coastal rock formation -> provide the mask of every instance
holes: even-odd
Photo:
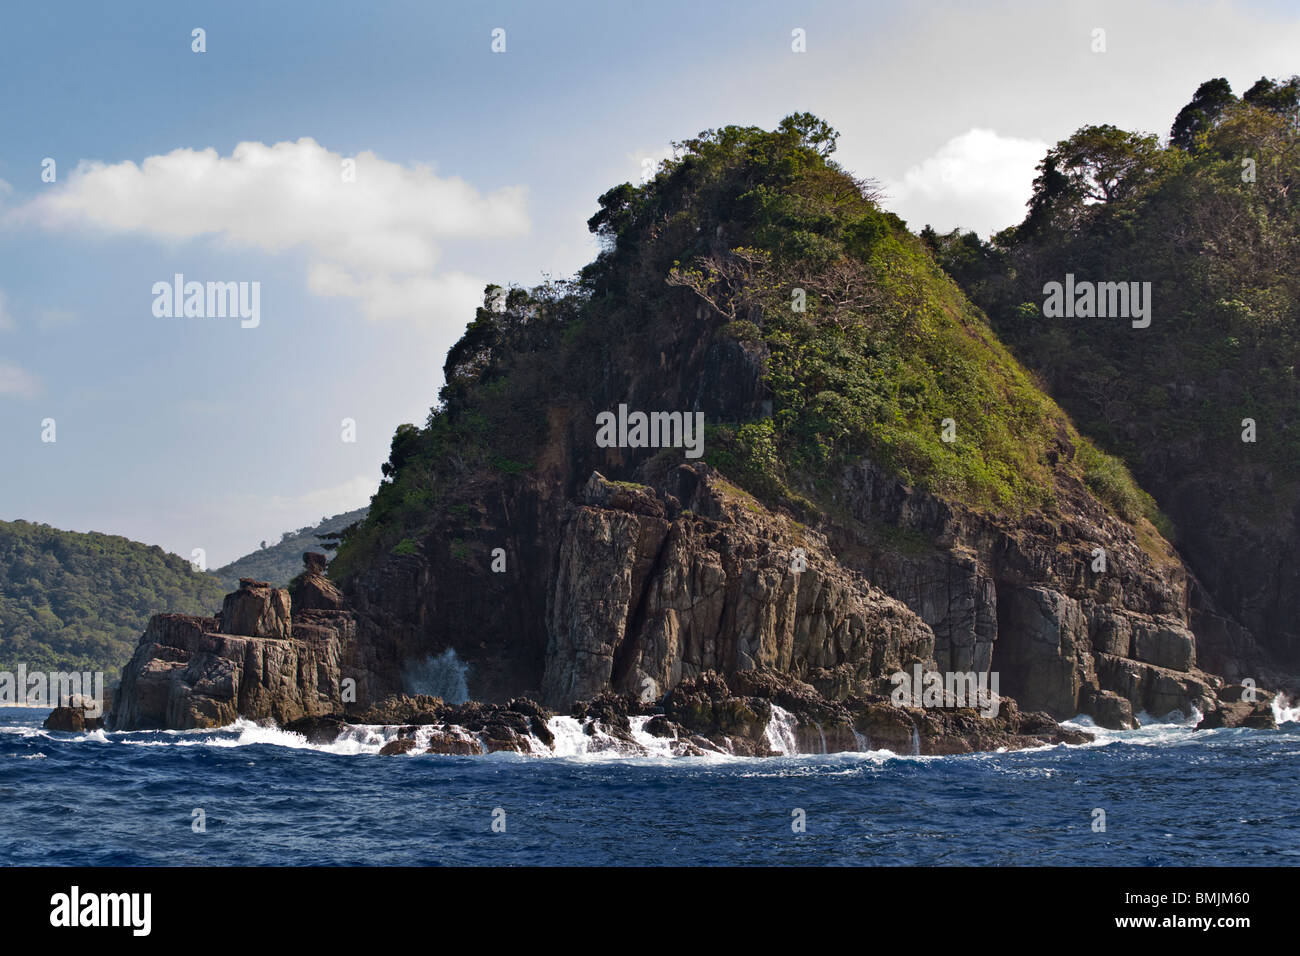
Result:
[[[305,570],[294,582],[291,589],[293,607],[300,611],[305,610],[338,611],[343,609],[344,600],[340,591],[328,578],[326,572],[327,560],[324,554],[317,552],[308,552],[303,555]]]
[[[727,674],[762,667],[798,673],[840,667],[849,686],[878,686],[881,675],[916,663],[932,664],[934,634],[913,612],[837,562],[820,535],[761,507],[754,499],[704,468],[682,465],[675,476],[690,515],[683,515],[672,494],[663,501],[649,487],[619,487],[593,472],[578,502],[565,512],[548,616],[548,643],[542,680],[543,700],[556,707],[610,690],[659,696],[682,680],[712,669]]]
[[[331,566],[312,554],[291,595],[247,579],[214,619],[155,617],[122,680],[120,725],[200,726],[241,717],[314,720],[304,731],[323,734],[341,722],[414,726],[431,750],[547,748],[548,714],[566,712],[600,730],[602,746],[645,747],[644,733],[683,752],[859,749],[871,745],[933,754],[1071,738],[1054,723],[1084,713],[1106,728],[1132,727],[1139,716],[1218,712],[1225,680],[1276,684],[1267,655],[1189,570],[1157,526],[1165,520],[1122,464],[1091,443],[1015,362],[920,241],[825,154],[833,138],[814,117],[795,115],[771,132],[740,126],[704,133],[649,183],[607,191],[590,223],[603,251],[575,282],[489,292],[444,366],[445,385],[425,427],[399,426],[366,522],[346,534]],[[968,675],[1002,698],[996,714],[892,693],[899,674]],[[454,714],[433,695],[458,699],[472,699]]]
[[[1237,684],[1221,688],[1215,705],[1208,711],[1197,725],[1197,730],[1206,729],[1244,727],[1262,729],[1271,729],[1277,725],[1273,707],[1275,695],[1270,692]]]
[[[292,617],[290,593],[245,578],[239,589],[226,597],[221,613],[215,618],[160,613],[151,620],[131,661],[126,665],[110,719],[115,730],[159,728],[182,729],[224,726],[241,717],[286,723],[300,717],[334,712],[341,698],[340,660],[355,631],[350,616],[342,611],[305,610]]]
[[[53,709],[41,726],[45,729],[66,732],[79,733],[101,729],[104,725],[104,716],[90,716],[89,709],[83,706],[60,706]]]
[[[815,684],[830,699],[889,691],[888,675],[919,663],[927,670],[1000,674],[1002,694],[1059,719],[1086,712],[1105,727],[1133,727],[1137,714],[1204,711],[1219,681],[1196,668],[1196,638],[1188,626],[1187,577],[1173,556],[1147,553],[1128,526],[1112,517],[1083,488],[1056,521],[995,519],[914,491],[867,465],[845,476],[844,499],[855,521],[809,526],[764,506],[704,464],[651,465],[636,474],[644,483],[614,482],[593,471],[569,501],[552,502],[553,515],[534,510],[535,530],[494,528],[490,509],[479,514],[482,545],[507,537],[554,543],[530,553],[528,578],[507,590],[486,567],[427,549],[431,558],[410,557],[392,561],[382,585],[363,589],[362,634],[385,629],[386,658],[411,658],[449,644],[470,664],[471,696],[535,694],[554,709],[607,692],[661,697],[679,682],[713,669],[726,677],[765,666]],[[502,614],[502,602],[522,614],[531,606],[546,627],[528,618],[508,635],[497,632],[516,618]],[[493,682],[476,683],[476,669],[490,654]],[[1097,547],[1108,556],[1105,574],[1092,571]],[[419,621],[436,622],[441,638],[423,635]],[[919,543],[901,549],[900,529]],[[499,689],[492,686],[508,670],[515,675]],[[376,616],[372,595],[390,610]]]
[[[238,589],[225,597],[222,609],[218,616],[221,633],[280,639],[288,638],[291,632],[290,613],[291,602],[287,590],[272,587],[268,583],[242,578]]]
[[[1187,581],[1176,562],[1159,565],[1128,530],[1082,492],[1070,519],[1043,526],[990,518],[911,491],[866,466],[845,477],[845,501],[858,522],[813,527],[766,507],[704,464],[650,465],[637,474],[650,483],[614,482],[593,471],[573,496],[532,512],[538,545],[529,575],[503,592],[497,574],[456,557],[393,557],[374,592],[360,591],[360,623],[314,554],[290,594],[246,580],[214,620],[162,614],[153,620],[124,675],[116,727],[215,727],[241,716],[287,722],[330,715],[355,723],[455,723],[486,737],[442,737],[429,744],[442,752],[525,748],[523,738],[544,736],[544,721],[469,714],[421,721],[381,710],[379,698],[403,691],[402,663],[452,647],[467,664],[473,698],[536,698],[555,712],[610,694],[663,703],[666,719],[688,729],[684,740],[727,741],[731,752],[764,753],[771,709],[744,703],[772,695],[730,694],[714,722],[695,712],[681,720],[679,685],[698,695],[704,674],[743,688],[757,671],[789,675],[830,705],[887,699],[892,674],[913,669],[999,674],[1004,705],[1061,719],[1088,712],[1102,727],[1135,727],[1137,715],[1213,710],[1220,680],[1196,669],[1196,639],[1187,624]],[[953,751],[1021,736],[1015,722],[963,724],[944,710],[905,720],[885,701],[800,722],[799,747],[857,749],[855,731],[892,749],[912,746],[913,728],[926,752]],[[928,543],[909,549],[862,531],[887,524]],[[538,613],[511,636],[496,632],[531,607]],[[488,511],[480,519],[486,541],[522,530],[492,527]],[[1108,552],[1108,574],[1091,572],[1094,547]],[[341,698],[346,678],[359,689],[354,703]]]
[[[1092,735],[1062,727],[1043,713],[1024,713],[1011,701],[1005,701],[996,716],[988,717],[966,708],[944,711],[897,707],[883,696],[850,697],[842,701],[826,700],[814,687],[771,669],[739,671],[730,683],[713,670],[682,681],[660,702],[644,701],[631,694],[606,693],[573,706],[569,728],[583,737],[582,752],[616,752],[624,755],[665,754],[688,757],[718,752],[740,756],[769,756],[785,754],[890,751],[902,755],[943,755],[1089,741]],[[555,714],[531,701],[517,700],[504,704],[449,705],[428,696],[394,695],[361,713],[295,720],[285,728],[314,742],[327,744],[377,724],[396,730],[378,751],[383,756],[414,754],[475,755],[505,750],[526,754],[573,751],[574,741],[561,742],[551,728]]]

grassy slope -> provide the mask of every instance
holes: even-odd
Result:
[[[1300,268],[1300,208],[1293,197],[1300,186],[1300,132],[1288,117],[1237,102],[1187,150],[1171,146],[1157,150],[1145,166],[1143,185],[1108,203],[1057,209],[1034,229],[1029,223],[1000,235],[996,244],[978,250],[968,237],[945,237],[940,256],[970,294],[986,308],[998,331],[1061,399],[1081,426],[1131,463],[1157,489],[1196,474],[1224,486],[1223,508],[1233,515],[1266,527],[1277,520],[1277,501],[1294,493],[1300,473],[1300,431],[1292,424],[1300,399]],[[1151,282],[1154,306],[1151,327],[1134,331],[1119,319],[1044,320],[1038,312],[1044,280],[1060,280],[1069,271],[1081,279]],[[1241,442],[1243,418],[1255,419],[1260,437],[1254,445]],[[1256,180],[1243,179],[1243,156],[1256,161]]]
[[[606,242],[606,250],[571,286],[512,291],[504,311],[482,308],[449,358],[442,400],[423,429],[403,426],[369,519],[342,550],[335,566],[344,575],[391,551],[409,554],[432,517],[474,473],[527,471],[544,452],[546,405],[590,398],[594,385],[657,356],[681,316],[703,305],[710,322],[701,334],[734,337],[761,354],[773,402],[771,419],[710,423],[708,458],[735,481],[764,500],[790,502],[850,461],[869,455],[911,483],[972,506],[1011,514],[1053,505],[1054,470],[1072,471],[1129,521],[1157,513],[1120,464],[1085,441],[998,341],[986,321],[899,220],[876,207],[869,188],[827,159],[826,138],[814,120],[807,118],[772,132],[733,127],[701,134],[644,186],[623,185],[607,193],[590,225]],[[956,442],[942,441],[942,420],[954,419]],[[804,312],[790,308],[795,288],[805,289]]]

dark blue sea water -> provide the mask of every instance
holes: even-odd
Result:
[[[1236,865],[1300,863],[1300,724],[1289,722],[1277,731],[1227,730],[1194,732],[1186,725],[1150,724],[1135,732],[1102,732],[1097,745],[1023,752],[936,758],[862,754],[755,759],[576,756],[378,756],[373,742],[346,741],[320,749],[275,729],[243,723],[220,731],[65,734],[39,730],[45,711],[0,708],[0,864],[110,865],[269,864],[353,865],[564,864],[934,864]],[[1094,807],[1106,810],[1106,832],[1093,832]],[[205,811],[206,833],[193,832],[194,809]],[[791,831],[796,809],[806,813],[806,833]],[[504,812],[505,832],[492,831],[497,808]]]

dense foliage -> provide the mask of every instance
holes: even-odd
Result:
[[[706,457],[753,494],[795,505],[815,497],[844,463],[867,455],[916,485],[974,506],[1011,512],[1052,505],[1060,471],[1106,475],[1093,486],[1130,518],[1152,507],[1121,465],[1088,445],[1000,344],[983,318],[900,219],[878,208],[871,183],[854,177],[831,160],[837,134],[818,118],[798,113],[772,131],[732,125],[681,142],[648,183],[621,185],[606,192],[588,226],[603,240],[602,254],[573,281],[531,290],[490,288],[466,334],[448,356],[440,402],[423,428],[405,424],[398,431],[369,518],[343,547],[334,568],[343,573],[362,564],[362,555],[412,553],[429,516],[448,502],[447,489],[485,471],[512,476],[534,468],[547,436],[547,408],[590,401],[596,392],[612,402],[633,366],[678,341],[692,314],[705,323],[697,335],[733,338],[760,357],[772,411],[748,421],[711,422]]]
[[[1300,202],[1300,78],[1281,82],[1262,79],[1238,99],[1225,79],[1208,80],[1176,118],[1167,146],[1152,136],[1104,126],[1086,127],[1052,149],[1041,163],[1026,221],[983,243],[974,234],[924,235],[952,276],[987,313],[998,332],[1039,375],[1079,425],[1133,465],[1143,483],[1157,492],[1198,473],[1226,486],[1248,469],[1264,467],[1269,479],[1242,481],[1224,498],[1223,507],[1251,520],[1275,521],[1278,497],[1300,470],[1300,431],[1293,420],[1300,401]],[[1040,312],[1045,282],[1062,280],[1068,272],[1083,280],[1152,282],[1153,310],[1151,327],[1137,330],[1117,319],[1046,320]],[[1242,443],[1245,418],[1256,422],[1258,442]]]
[[[39,523],[0,521],[0,670],[13,671],[21,662],[34,671],[103,671],[111,679],[129,658],[150,615],[161,610],[209,614],[219,608],[225,589],[217,579],[193,570],[189,562],[158,547],[141,544],[119,536],[61,531]]]

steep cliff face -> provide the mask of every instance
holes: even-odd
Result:
[[[678,494],[657,494],[647,486],[616,486],[595,473],[564,517],[547,616],[548,640],[542,680],[543,700],[555,707],[610,691],[656,698],[682,681],[713,670],[726,675],[762,668],[790,673],[825,686],[861,693],[888,689],[881,676],[918,663],[933,668],[934,633],[913,612],[837,562],[818,532],[765,510],[751,497],[703,467],[680,466],[672,476]]]
[[[1062,476],[1056,512],[1016,520],[975,512],[908,489],[866,464],[846,471],[843,487],[857,526],[835,537],[851,560],[876,582],[916,610],[934,630],[939,670],[992,669],[1000,674],[1003,690],[1027,708],[1062,716],[1086,711],[1108,725],[1127,724],[1141,711],[1159,714],[1204,704],[1212,695],[1211,682],[1196,668],[1196,639],[1190,627],[1186,570],[1151,526],[1134,527],[1108,511],[1078,482]],[[929,546],[902,554],[864,528],[906,528]]]
[[[902,486],[866,463],[846,472],[840,493],[848,508],[841,522],[823,518],[815,528],[768,508],[706,465],[680,464],[667,472],[653,460],[637,476],[657,484],[612,483],[597,472],[524,538],[549,541],[551,549],[520,569],[491,572],[491,546],[521,532],[520,526],[459,529],[462,552],[442,558],[446,539],[436,533],[425,543],[440,565],[412,556],[395,557],[366,581],[380,581],[362,605],[360,638],[384,649],[365,659],[411,660],[452,647],[468,665],[471,696],[499,700],[529,694],[556,708],[608,692],[656,697],[709,670],[729,675],[765,667],[811,682],[828,699],[890,691],[889,675],[920,662],[925,669],[1000,674],[1001,693],[1062,719],[1086,711],[1108,726],[1129,726],[1140,711],[1158,714],[1210,707],[1218,681],[1196,668],[1196,639],[1189,626],[1185,570],[1170,552],[1152,557],[1139,544],[1134,530],[1111,516],[1080,487],[1072,514],[1014,522],[974,513]],[[399,671],[389,663],[364,681],[372,695],[401,690]],[[452,578],[456,601],[438,602],[443,589],[422,583]],[[400,646],[383,621],[405,621]],[[515,619],[529,619],[528,630],[514,630]],[[1101,548],[1106,570],[1094,570]]]

